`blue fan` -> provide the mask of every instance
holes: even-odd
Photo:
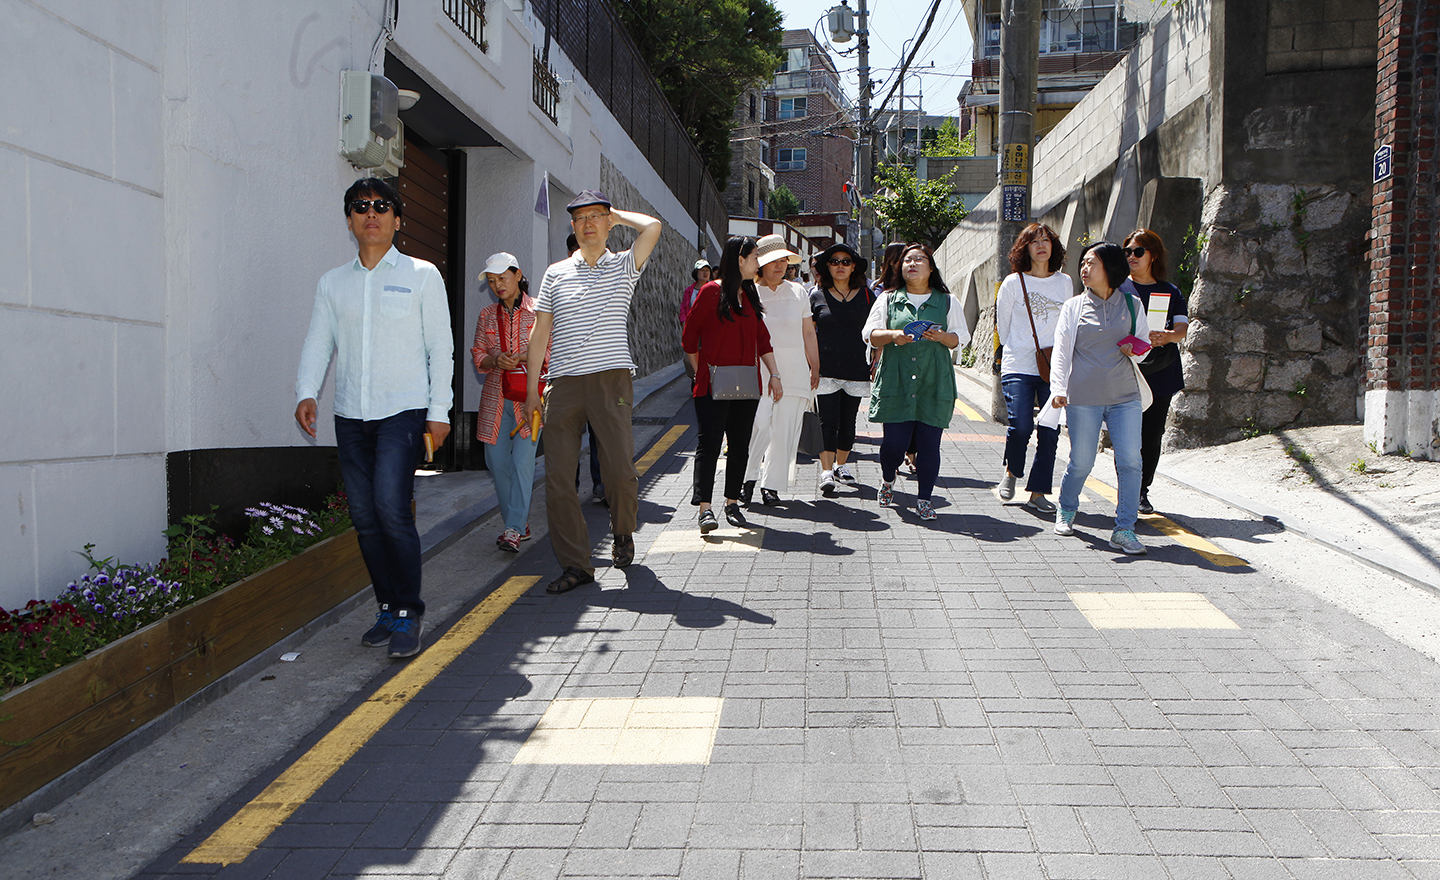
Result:
[[[934,322],[926,320],[917,320],[911,322],[905,326],[904,332],[918,342],[926,331],[938,325]]]

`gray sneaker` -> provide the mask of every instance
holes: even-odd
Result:
[[[1133,530],[1123,529],[1113,531],[1108,543],[1110,547],[1122,550],[1126,555],[1143,555],[1147,553],[1147,549],[1138,539]]]
[[[1069,536],[1074,534],[1073,523],[1078,510],[1067,510],[1063,508],[1057,508],[1055,524],[1053,530],[1055,534],[1063,536]]]
[[[998,485],[998,493],[1001,500],[1008,501],[1014,499],[1016,482],[1017,478],[1007,472],[1004,475]]]
[[[1034,495],[1022,505],[1023,506],[1041,513],[1048,514],[1054,513],[1057,509],[1056,505],[1043,495]]]

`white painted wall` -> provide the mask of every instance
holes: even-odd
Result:
[[[0,213],[0,460],[0,606],[53,596],[85,568],[76,550],[93,541],[100,556],[152,561],[164,551],[166,453],[186,449],[299,445],[309,442],[293,423],[295,370],[316,282],[323,272],[354,257],[339,198],[358,173],[337,154],[340,70],[367,67],[384,9],[384,0],[259,0],[226,4],[163,0],[1,0],[0,188],[9,209]],[[534,201],[548,171],[554,195],[597,186],[602,153],[618,166],[668,223],[693,242],[697,226],[568,60],[552,45],[551,59],[565,86],[559,126],[546,119],[531,101],[531,52],[540,32],[527,5],[489,2],[488,55],[469,44],[435,3],[404,3],[392,50],[505,147],[469,151],[466,263],[474,277],[488,253],[506,249],[518,255],[536,287],[555,248],[555,224],[533,212]],[[466,338],[488,293],[473,279],[466,290]],[[328,383],[321,400],[320,444],[334,444]]]

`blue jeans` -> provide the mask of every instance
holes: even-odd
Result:
[[[1078,510],[1080,490],[1091,472],[1097,453],[1102,420],[1108,428],[1115,457],[1118,482],[1117,508],[1114,529],[1133,530],[1137,519],[1142,468],[1141,451],[1141,426],[1143,413],[1141,402],[1137,400],[1111,405],[1070,405],[1065,408],[1070,444],[1070,460],[1061,484],[1059,506],[1064,510]]]
[[[1001,383],[1008,414],[1008,426],[1002,463],[1008,472],[1017,477],[1024,477],[1026,451],[1031,434],[1035,429],[1034,407],[1044,405],[1050,394],[1049,384],[1036,375],[1012,374],[1003,375]],[[1059,434],[1058,430],[1040,426],[1038,430],[1034,468],[1026,485],[1027,492],[1048,495],[1052,492],[1054,464]]]
[[[421,544],[412,509],[415,469],[421,453],[426,424],[425,410],[410,410],[377,420],[357,420],[335,416],[338,455],[350,512],[377,601],[395,611],[406,609],[422,615],[425,607],[421,597]]]
[[[502,400],[500,428],[495,443],[485,445],[485,462],[494,482],[497,499],[505,526],[524,534],[527,528],[534,481],[537,442],[519,435],[509,436],[516,425],[512,403]]]

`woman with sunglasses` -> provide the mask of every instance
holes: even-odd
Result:
[[[755,252],[759,266],[756,288],[763,306],[764,318],[781,380],[786,391],[783,400],[770,401],[761,397],[749,443],[750,454],[741,500],[748,505],[755,485],[759,483],[762,504],[774,505],[780,502],[779,490],[788,486],[795,477],[797,450],[805,412],[810,408],[819,378],[819,365],[814,324],[810,314],[808,293],[798,283],[785,280],[789,265],[801,257],[788,249],[783,236],[773,234],[758,238]]]
[[[1051,406],[1065,409],[1070,449],[1069,462],[1062,481],[1054,533],[1073,536],[1080,491],[1094,466],[1102,422],[1108,428],[1114,452],[1118,483],[1115,523],[1108,545],[1130,555],[1143,555],[1147,548],[1135,536],[1141,470],[1140,437],[1144,403],[1131,359],[1132,345],[1126,337],[1145,332],[1145,311],[1138,299],[1118,289],[1127,279],[1128,268],[1122,248],[1110,241],[1089,245],[1081,256],[1079,273],[1084,292],[1063,304],[1057,323],[1051,382]]]
[[[1155,510],[1147,495],[1156,471],[1172,397],[1184,388],[1184,378],[1179,358],[1178,342],[1186,337],[1188,330],[1188,305],[1184,294],[1174,285],[1167,282],[1167,257],[1163,242],[1154,231],[1141,228],[1127,236],[1124,248],[1129,268],[1129,281],[1121,288],[1138,296],[1148,310],[1152,294],[1168,295],[1169,299],[1164,330],[1149,331],[1148,338],[1153,347],[1139,366],[1152,392],[1153,402],[1144,413],[1141,432],[1142,475],[1138,505],[1139,514],[1151,514]]]
[[[535,320],[535,301],[528,293],[529,285],[513,255],[502,252],[490,256],[480,277],[499,301],[481,310],[471,351],[472,360],[483,381],[477,421],[477,439],[484,444],[485,462],[494,482],[497,499],[505,527],[497,539],[498,549],[517,553],[521,542],[530,538],[528,519],[535,476],[535,460],[538,441],[523,413],[523,389],[518,400],[504,396],[505,372],[525,369],[530,333]],[[520,388],[524,387],[523,373],[519,374]]]
[[[698,524],[702,536],[719,527],[711,503],[720,450],[727,441],[724,518],[733,526],[744,529],[749,526],[740,509],[739,499],[749,456],[749,443],[759,399],[715,399],[711,393],[710,366],[755,366],[758,384],[760,362],[769,370],[768,391],[774,401],[781,399],[784,390],[763,316],[764,310],[754,283],[758,270],[755,238],[738,236],[728,239],[719,266],[720,279],[702,287],[689,314],[682,335],[683,348],[695,374],[692,397],[697,419],[698,437],[693,476],[692,505],[699,507]]]
[[[1049,371],[1055,326],[1062,306],[1074,293],[1073,280],[1059,269],[1064,266],[1065,250],[1057,235],[1046,225],[1039,222],[1027,225],[1017,237],[1008,255],[1012,273],[1002,282],[996,301],[996,323],[1001,345],[1001,386],[1006,404],[1008,426],[1002,459],[1003,473],[997,488],[1003,502],[1014,498],[1017,480],[1025,475],[1025,459],[1031,433],[1037,433],[1036,454],[1026,488],[1030,498],[1023,506],[1044,514],[1054,514],[1055,506],[1047,497],[1051,492],[1059,429],[1035,424],[1034,410],[1050,397]]]
[[[825,250],[816,258],[817,284],[809,297],[819,352],[820,378],[816,391],[817,409],[822,428],[823,446],[820,456],[821,471],[819,488],[823,496],[833,496],[838,483],[853,485],[858,482],[846,464],[854,445],[857,412],[861,400],[869,397],[870,373],[867,349],[861,335],[873,299],[867,278],[868,262],[847,244],[838,243]]]
[[[933,262],[932,250],[926,245],[914,242],[906,246],[899,261],[903,286],[887,291],[872,304],[861,338],[880,351],[879,365],[870,395],[869,419],[884,426],[880,453],[881,479],[878,500],[881,507],[893,504],[893,485],[899,466],[913,438],[916,444],[917,512],[921,520],[936,520],[931,498],[939,470],[939,446],[943,430],[950,424],[957,394],[951,352],[970,338],[960,302],[950,293]]]

